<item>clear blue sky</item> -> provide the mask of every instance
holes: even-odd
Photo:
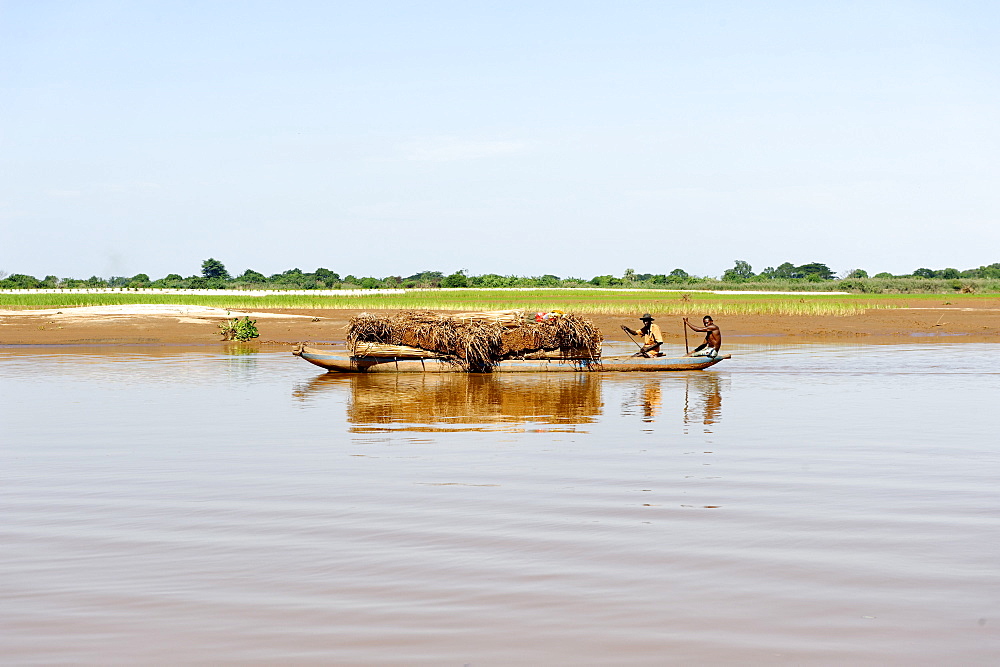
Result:
[[[921,267],[962,269],[1000,261],[1000,3],[948,1],[540,2],[188,2],[0,0],[0,271],[66,277],[197,274],[205,257],[219,258],[234,274],[249,268],[268,274],[295,267],[380,276],[430,270],[585,277],[626,270],[664,274],[677,266],[697,275],[719,275],[741,258],[758,270],[782,263],[824,262],[837,272],[855,268],[902,273]]]

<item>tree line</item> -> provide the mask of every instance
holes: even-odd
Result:
[[[0,289],[90,288],[257,289],[284,290],[470,287],[475,288],[554,287],[695,287],[703,285],[780,282],[784,284],[846,282],[874,279],[1000,279],[1000,263],[963,270],[951,268],[937,269],[919,268],[909,274],[895,275],[885,272],[870,275],[865,269],[855,269],[838,276],[824,263],[814,262],[798,265],[787,262],[755,272],[748,262],[739,260],[719,278],[693,275],[678,267],[667,273],[639,273],[627,268],[621,276],[601,275],[586,279],[547,274],[533,277],[494,274],[472,275],[463,269],[449,274],[438,271],[424,271],[405,277],[397,275],[380,277],[344,275],[322,267],[308,273],[296,268],[268,276],[249,268],[233,277],[221,261],[210,257],[202,262],[200,273],[185,277],[175,273],[153,280],[145,272],[132,276],[92,277],[85,279],[65,278],[49,275],[41,279],[25,274],[0,275]]]

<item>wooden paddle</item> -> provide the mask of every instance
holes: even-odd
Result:
[[[688,341],[688,328],[685,319],[682,322],[682,327],[684,331],[685,347],[686,355],[690,353]]]
[[[628,335],[631,340],[633,340],[639,348],[639,350],[644,356],[649,357],[643,350],[643,346],[640,344],[633,338],[631,333],[626,329],[624,325],[622,325],[622,330]]]

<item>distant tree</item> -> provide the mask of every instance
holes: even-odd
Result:
[[[623,281],[630,283],[635,281],[636,277],[634,269],[628,268],[625,272],[623,276]]]
[[[176,273],[172,273],[162,278],[152,282],[150,286],[157,288],[183,288],[187,286],[183,277]]]
[[[42,287],[42,282],[33,276],[22,274],[10,274],[7,278],[0,282],[0,285],[5,289],[37,289]]]
[[[57,288],[60,282],[58,277],[54,275],[47,275],[41,282],[43,288],[52,289]]]
[[[496,274],[486,274],[475,278],[475,285],[473,285],[471,277],[469,282],[470,286],[477,286],[488,288],[498,288],[509,287],[512,282],[512,277],[507,277]]]
[[[794,277],[796,272],[795,266],[788,262],[780,264],[777,268],[767,267],[761,272],[760,277],[766,279],[790,279]]]
[[[751,266],[748,262],[741,260],[735,260],[735,267],[725,270],[722,280],[732,282],[743,282],[751,280],[755,277]]]
[[[436,287],[440,286],[445,274],[439,271],[422,271],[422,272],[412,275],[406,278],[406,282],[411,282],[415,286],[419,286]]]
[[[847,276],[847,278],[854,279],[861,279],[868,278],[869,276],[866,270],[862,269],[853,269]]]
[[[375,289],[379,287],[380,281],[373,277],[363,277],[360,282],[361,287],[365,289]]]
[[[685,282],[690,279],[690,275],[684,270],[679,268],[675,268],[669,273],[667,277],[667,281],[673,283],[681,282]]]
[[[977,270],[978,275],[975,277],[986,278],[1000,278],[1000,263],[995,263],[993,264],[979,267]]]
[[[300,268],[292,268],[281,273],[270,276],[268,282],[287,288],[300,289],[306,289],[315,287],[315,278],[302,272]]]
[[[210,258],[202,262],[202,277],[206,279],[229,279],[230,275],[221,261],[219,261],[213,258]]]
[[[794,277],[797,271],[795,266],[789,262],[784,262],[775,269],[775,278],[782,279],[789,279]]]
[[[108,282],[103,278],[95,275],[87,279],[86,282],[87,287],[94,288],[108,287]]]
[[[108,286],[112,288],[118,288],[127,287],[129,282],[129,278],[122,276],[111,276],[107,281]]]
[[[327,287],[331,287],[335,284],[340,282],[340,278],[339,274],[322,267],[315,270],[314,275],[317,281]]]
[[[932,278],[936,277],[936,272],[930,269],[926,268],[920,268],[916,270],[911,274],[915,277],[928,278]]]
[[[551,274],[546,274],[534,279],[537,286],[542,287],[558,287],[560,283],[560,279],[558,276]]]
[[[881,279],[894,278],[893,274],[892,274],[888,272],[881,272],[874,275],[874,278]]]
[[[596,286],[605,287],[617,286],[622,284],[622,280],[611,275],[604,275],[600,276],[596,276],[590,279],[589,283]]]
[[[938,272],[938,277],[946,279],[956,279],[960,277],[960,273],[957,269],[953,268],[946,268]]]
[[[127,286],[131,288],[145,288],[150,286],[151,282],[149,276],[143,273],[140,273],[130,278]]]
[[[468,287],[468,279],[465,270],[461,270],[442,278],[440,285],[442,287],[449,288]]]
[[[538,278],[533,277],[515,276],[511,276],[511,280],[510,287],[539,287]]]
[[[805,264],[795,268],[795,273],[807,278],[814,276],[821,280],[829,280],[834,278],[834,274],[827,265],[815,262],[813,263]]]
[[[241,275],[236,278],[236,282],[242,283],[259,284],[267,282],[267,277],[258,272],[248,268]]]
[[[424,281],[429,280],[441,280],[445,275],[439,271],[424,271],[407,277],[408,280]]]

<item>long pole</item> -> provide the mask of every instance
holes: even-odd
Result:
[[[631,334],[626,331],[626,333],[633,342],[638,346],[640,351],[642,351],[642,345],[637,342],[632,336]]]
[[[686,324],[686,321],[682,321],[682,327],[684,331],[685,344],[685,348],[686,354],[690,354],[688,340],[688,328]]]

